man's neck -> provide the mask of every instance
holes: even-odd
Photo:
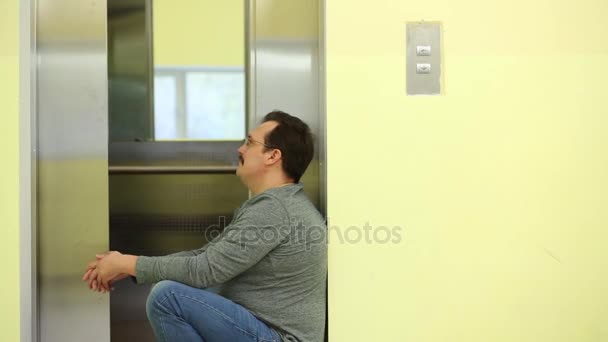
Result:
[[[250,186],[249,189],[251,192],[253,197],[269,189],[274,188],[280,187],[292,184],[294,183],[292,179],[284,178],[280,178],[282,179],[269,180],[255,185],[257,186]]]

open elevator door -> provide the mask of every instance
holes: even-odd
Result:
[[[90,292],[80,280],[84,265],[98,252],[110,249],[133,254],[160,255],[199,247],[208,240],[210,231],[229,223],[232,213],[249,195],[234,174],[239,140],[236,136],[212,137],[186,134],[190,107],[196,108],[204,94],[187,97],[197,89],[222,84],[222,77],[232,73],[231,83],[243,81],[244,115],[238,126],[247,129],[256,125],[268,111],[280,109],[300,117],[310,125],[317,138],[314,159],[302,180],[310,199],[325,213],[324,152],[325,148],[324,117],[321,102],[319,2],[307,0],[257,0],[235,1],[241,8],[243,66],[175,65],[154,63],[154,19],[162,16],[162,3],[178,8],[178,4],[163,0],[89,0],[76,2],[67,0],[37,0],[36,14],[38,159],[37,252],[38,333],[39,341],[113,340],[153,341],[153,337],[145,316],[145,301],[149,288],[122,281],[110,296]],[[167,118],[156,115],[160,106],[172,102],[159,100],[155,94],[161,87],[166,91],[174,84],[175,106],[182,116],[174,122],[175,130],[181,132],[172,139],[154,124]],[[193,11],[188,5],[208,3],[218,16],[222,1],[180,1],[181,11]],[[200,39],[184,40],[191,45],[202,44]]]
[[[256,126],[268,111],[280,109],[299,116],[307,122],[317,137],[321,136],[319,110],[319,6],[309,0],[287,2],[263,0],[251,1],[234,0],[180,3],[181,9],[174,2],[109,0],[108,43],[110,129],[109,160],[110,248],[129,254],[153,256],[200,248],[231,221],[233,211],[248,198],[248,192],[236,176],[237,152],[247,128]],[[145,313],[145,302],[151,286],[122,282],[111,295],[111,335],[113,341],[154,340]],[[302,180],[311,199],[320,207],[318,145],[316,156]],[[182,56],[188,53],[199,53],[191,47],[198,44],[209,55],[218,50],[237,51],[237,55],[207,56]],[[284,25],[289,15],[309,18],[298,24]],[[180,40],[181,44],[166,41],[167,37]],[[212,40],[216,36],[223,37],[219,42]],[[165,51],[169,47],[181,51]],[[222,126],[222,120],[232,127]]]

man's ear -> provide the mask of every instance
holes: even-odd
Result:
[[[266,164],[269,165],[271,165],[275,163],[280,161],[282,158],[282,152],[278,149],[273,149],[269,156],[266,160]]]

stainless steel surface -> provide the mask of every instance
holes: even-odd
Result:
[[[19,133],[20,143],[20,176],[19,180],[20,192],[20,243],[19,247],[20,253],[20,342],[29,342],[37,340],[38,328],[36,257],[37,259],[36,204],[36,138],[36,37],[35,33],[36,5],[35,0],[21,1],[19,18],[20,24],[19,32],[20,47],[19,56],[20,88],[19,92],[20,100],[20,129]]]
[[[236,166],[238,163],[238,156],[237,149],[243,143],[239,141],[205,141],[201,142],[195,141],[176,141],[174,142],[130,142],[110,143],[109,150],[109,164],[112,166],[127,166],[131,165],[140,166],[148,166],[167,165],[180,166],[184,165],[189,166]]]
[[[154,60],[154,45],[153,12],[153,0],[145,0],[146,17],[145,24],[145,35],[149,49],[147,49],[147,63],[148,73],[147,88],[148,112],[150,129],[152,140],[155,140],[155,129],[154,84],[155,79],[154,74],[155,67]]]
[[[322,210],[321,205],[319,160],[320,136],[325,134],[321,130],[320,91],[321,87],[320,70],[320,0],[299,0],[295,1],[273,0],[252,0],[251,7],[254,11],[251,24],[253,29],[250,33],[250,67],[251,79],[249,85],[254,91],[249,94],[255,97],[252,99],[249,126],[254,127],[259,124],[264,115],[273,110],[279,109],[299,117],[307,123],[316,137],[315,157],[301,180],[310,199]],[[305,18],[301,20],[291,20],[287,18],[296,17]]]
[[[326,121],[326,52],[326,0],[320,0],[320,8],[319,13],[320,17],[319,24],[319,37],[320,41],[319,48],[319,94],[319,115],[320,119],[319,124],[318,140],[319,146],[319,182],[320,200],[319,207],[322,214],[326,217],[327,224],[328,228],[331,224],[327,215],[327,159],[326,140],[327,136]],[[324,342],[328,342],[329,324],[328,300],[326,306],[326,316]],[[326,284],[326,299],[328,296],[328,277]],[[328,266],[328,274],[329,272],[329,264]]]
[[[151,18],[152,12],[150,0],[108,0],[107,20],[108,24],[108,45],[109,107],[109,123],[110,127],[109,136],[110,141],[154,141],[153,82],[152,39]]]
[[[406,86],[408,95],[441,95],[442,62],[441,51],[441,24],[434,22],[423,22],[419,23],[406,23]]]
[[[246,97],[245,101],[246,111],[246,124],[245,128],[246,132],[250,132],[252,125],[256,124],[254,119],[256,110],[256,71],[255,67],[256,63],[255,34],[255,23],[256,7],[255,0],[244,0],[245,6],[245,71],[245,89]]]
[[[320,0],[319,21],[319,37],[320,41],[319,48],[319,88],[318,92],[319,96],[319,130],[318,134],[319,168],[319,185],[320,199],[319,208],[322,214],[327,215],[327,164],[326,141],[327,136],[326,121],[327,116],[326,111],[326,32],[325,28],[326,22],[326,0]],[[325,339],[327,340],[327,329]]]
[[[231,174],[235,174],[237,167],[235,166],[109,166],[109,174],[225,174],[223,173]]]
[[[107,137],[108,131],[107,106],[106,0],[38,0],[36,35],[38,59],[37,88],[38,168],[38,265],[39,305],[39,341],[109,341],[109,296],[90,292],[81,280],[85,265],[95,254],[108,249],[108,210]]]

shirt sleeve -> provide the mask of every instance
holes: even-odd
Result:
[[[227,226],[219,237],[210,243],[198,255],[172,255],[157,257],[140,256],[137,261],[136,268],[136,279],[139,284],[157,282],[163,280],[173,280],[193,287],[202,288],[213,286],[227,281],[247,270],[258,262],[285,239],[289,234],[289,217],[284,206],[274,196],[262,194],[255,198],[244,208],[242,213],[236,221]]]
[[[200,254],[206,250],[207,246],[208,245],[206,245],[201,248],[193,250],[186,251],[182,251],[166,255],[168,257],[180,257],[195,256]]]

